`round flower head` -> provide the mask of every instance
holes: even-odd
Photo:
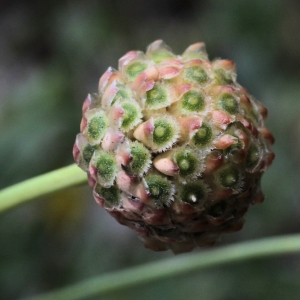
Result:
[[[158,40],[149,45],[145,53],[141,51],[130,51],[120,58],[117,71],[110,66],[100,79],[98,94],[89,94],[83,105],[80,132],[77,136],[73,151],[75,161],[88,175],[90,185],[96,202],[111,214],[120,223],[127,226],[136,232],[146,247],[158,251],[171,249],[175,253],[191,251],[194,247],[212,245],[222,233],[237,231],[242,228],[246,211],[250,205],[262,202],[263,196],[260,187],[260,180],[264,172],[272,163],[274,155],[270,148],[274,141],[272,134],[263,124],[267,115],[267,109],[252,97],[236,80],[236,69],[233,61],[218,59],[210,61],[202,42],[191,45],[180,55],[175,54],[163,41]]]

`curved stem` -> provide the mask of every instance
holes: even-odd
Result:
[[[29,300],[70,300],[85,299],[85,298],[119,290],[123,288],[133,287],[142,283],[150,282],[159,279],[182,274],[193,271],[198,271],[208,267],[212,267],[218,265],[265,257],[268,257],[296,252],[300,250],[300,234],[281,237],[276,237],[263,239],[259,241],[245,242],[238,244],[194,254],[184,255],[166,260],[146,264],[121,271],[97,277],[39,296],[26,299]]]
[[[16,206],[29,201],[37,197],[45,195],[52,192],[82,183],[87,181],[87,174],[74,164],[72,165],[58,169],[42,175],[35,177],[14,185],[6,188],[0,191],[0,213],[15,207]]]

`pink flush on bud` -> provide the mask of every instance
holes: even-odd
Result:
[[[74,160],[77,165],[79,165],[80,159],[80,151],[77,145],[77,139],[76,137],[76,141],[73,147],[73,154]]]
[[[118,152],[116,156],[117,163],[120,167],[122,165],[127,166],[132,160],[132,156],[130,151],[130,147],[128,142],[126,139],[120,146],[118,150]]]
[[[138,199],[131,199],[131,197],[130,196],[126,197],[127,196],[123,196],[122,201],[123,204],[121,205],[123,206],[125,210],[130,211],[136,213],[140,213],[142,212],[145,205],[143,202]]]
[[[238,91],[237,90],[231,86],[227,85],[228,86],[213,86],[210,88],[209,89],[209,93],[213,98],[217,99],[223,94],[233,94]]]
[[[150,194],[144,182],[142,182],[138,184],[132,192],[133,195],[143,201],[143,203],[149,204],[150,200]]]
[[[119,171],[116,178],[116,182],[119,188],[123,191],[145,202],[149,201],[149,192],[146,188],[146,187],[142,180],[142,182],[138,183],[135,177],[130,177],[127,173],[123,171]]]
[[[275,141],[275,139],[272,133],[268,129],[264,127],[265,128],[260,128],[259,132],[260,130],[260,132],[266,140],[268,140],[271,145],[273,145]]]
[[[224,135],[214,140],[213,144],[214,144],[217,149],[221,149],[223,150],[227,148],[233,144],[237,143],[237,138],[231,135],[227,134]]]
[[[101,144],[102,148],[106,151],[111,151],[115,150],[118,146],[123,140],[124,138],[124,134],[119,131],[116,131],[110,128],[109,128],[106,133],[103,139]]]
[[[178,175],[180,170],[177,164],[176,164],[172,161],[170,157],[166,157],[166,155],[162,154],[164,155],[159,156],[154,160],[153,164],[157,170],[158,170],[162,173],[168,176],[174,176]]]
[[[160,40],[157,40],[153,42],[147,47],[147,51],[146,54],[164,49],[166,50],[170,50],[169,48],[162,39],[158,39]]]
[[[124,56],[119,59],[119,70],[123,70],[121,69],[125,66],[131,61],[135,58],[136,58],[139,53],[138,51],[130,51],[128,52],[124,55]]]
[[[179,75],[180,71],[178,68],[165,66],[161,68],[159,68],[159,79],[171,79]]]
[[[177,102],[182,96],[184,94],[190,90],[192,86],[191,84],[179,84],[181,85],[176,85],[173,87],[171,89],[173,97],[171,97],[171,103]]]
[[[191,45],[187,48],[183,54],[184,55],[189,53],[193,53],[204,52],[205,54],[205,43],[201,42],[197,42],[199,43],[195,43]]]
[[[225,112],[216,110],[215,110],[210,113],[211,115],[212,120],[214,124],[218,127],[222,129],[226,129],[227,125],[231,123],[231,119],[229,114]]]
[[[220,90],[223,92],[234,93],[236,91],[233,87],[229,86],[223,86],[225,87],[221,87]]]
[[[220,60],[217,60],[213,62],[213,66],[216,67],[224,69],[228,71],[235,72],[236,70],[236,66],[234,62],[231,60],[224,59]]]
[[[89,174],[88,175],[88,185],[93,189],[94,188],[96,184],[96,180]]]
[[[94,165],[90,163],[89,168],[89,173],[92,179],[95,179],[93,180],[97,181],[97,178],[98,170]]]
[[[184,64],[181,62],[175,59],[169,58],[171,59],[167,59],[159,64],[161,66],[166,66],[166,65],[174,67],[180,69],[182,68]]]
[[[186,68],[187,67],[191,67],[196,66],[200,67],[209,68],[211,67],[211,63],[207,61],[198,59],[193,59],[195,60],[191,60],[185,63],[184,67]]]
[[[177,118],[177,120],[180,126],[181,132],[183,136],[187,136],[191,139],[194,135],[200,128],[202,125],[202,117],[200,116],[191,116],[187,117],[181,117]]]
[[[152,134],[153,133],[155,128],[153,118],[150,118],[149,120],[139,125],[135,130],[133,134],[136,139],[146,144],[149,144]]]
[[[82,112],[83,114],[90,108],[91,102],[92,104],[91,96],[89,93],[83,104],[82,108]]]
[[[113,100],[119,90],[116,86],[116,81],[115,81],[106,89],[102,97],[102,106],[105,110],[106,109],[110,107]]]
[[[95,190],[93,192],[93,196],[97,204],[101,206],[102,207],[104,207],[105,201],[104,197],[103,199],[100,195],[99,196]]]
[[[83,116],[81,120],[80,127],[80,131],[83,132],[84,132],[85,128],[86,130],[87,124],[87,119]]]
[[[154,86],[155,82],[158,78],[158,73],[159,75],[158,69],[155,67],[149,67],[149,68],[137,76],[132,83],[131,88],[136,91],[140,96],[144,96],[147,91],[151,90]]]
[[[111,67],[109,67],[106,72],[102,75],[99,81],[99,86],[98,84],[99,92],[102,94],[107,86],[112,76],[117,73],[117,71]]]
[[[119,127],[121,123],[123,117],[125,113],[125,112],[121,105],[117,104],[116,104],[112,106],[108,116],[109,121],[110,119],[111,124],[115,126],[115,127]]]
[[[135,179],[134,179],[127,174],[127,173],[123,171],[119,171],[116,177],[116,183],[121,190],[129,193],[131,188],[132,188],[132,184],[134,183]]]
[[[258,133],[259,133],[258,130],[254,124],[250,122],[250,121],[245,118],[241,118],[240,122],[256,137],[257,137]]]
[[[239,141],[241,142],[242,148],[242,149],[247,148],[248,148],[249,144],[250,140],[249,142],[249,137],[244,131],[240,130],[235,130],[234,133],[234,135],[238,137]]]
[[[120,167],[122,165],[127,166],[132,160],[132,156],[130,150],[130,148],[128,140],[125,140],[121,145],[118,150],[118,152],[116,156],[117,163]]]
[[[214,150],[215,151],[212,151],[210,155],[208,155],[205,163],[206,169],[205,167],[204,174],[210,174],[220,167],[221,166],[223,162],[223,158],[222,154],[218,151]]]

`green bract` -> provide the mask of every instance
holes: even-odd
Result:
[[[182,108],[184,112],[192,113],[193,112],[195,113],[203,111],[205,107],[205,102],[204,97],[200,92],[194,91],[190,91],[186,93],[185,93],[182,98]]]
[[[241,176],[238,169],[234,167],[228,166],[226,166],[220,169],[217,174],[220,185],[227,188],[235,188],[238,184],[240,180],[240,176]]]
[[[97,146],[93,146],[89,144],[87,144],[85,148],[83,150],[82,155],[86,163],[89,164],[90,161],[94,153],[94,152],[97,148]]]
[[[139,62],[135,62],[131,64],[127,67],[126,73],[130,81],[134,79],[147,68],[147,65],[144,63]]]
[[[229,94],[224,94],[220,99],[220,103],[222,108],[226,111],[231,114],[234,114],[238,112],[238,103],[234,96]]]
[[[96,168],[97,176],[96,174],[96,179],[99,184],[104,187],[108,187],[112,185],[114,181],[116,175],[117,169],[117,164],[115,158],[113,154],[102,150],[97,150],[92,157],[91,166]]]
[[[200,175],[201,161],[201,156],[198,151],[197,151],[183,147],[185,148],[180,148],[174,151],[173,159],[176,164],[178,165],[179,171],[178,175],[181,179],[185,181],[188,180],[195,178],[199,175]]]
[[[153,142],[153,150],[161,151],[171,146],[176,140],[178,136],[178,130],[177,126],[176,121],[170,118],[159,118],[154,121]]]
[[[99,113],[95,108],[89,115],[87,112],[87,125],[84,131],[83,130],[83,134],[87,139],[91,145],[97,145],[102,139],[105,134],[106,130],[108,127],[108,121],[107,117],[103,111],[99,111]]]
[[[207,192],[207,190],[203,183],[204,182],[196,181],[195,182],[191,182],[186,184],[181,187],[180,196],[180,198],[182,201],[195,206],[202,205],[205,200]]]
[[[112,206],[118,206],[120,202],[120,191],[116,186],[112,186],[108,188],[103,187],[100,185],[96,185],[95,190],[96,193],[105,201],[107,205]]]
[[[159,175],[151,174],[150,174],[145,177],[145,179],[149,189],[150,195],[150,196],[156,204],[159,207],[163,206],[165,203],[165,205],[169,205],[170,201],[172,201],[174,192],[173,187],[169,180]]]
[[[202,68],[197,66],[194,66],[187,68],[184,73],[184,77],[188,82],[198,84],[203,84],[209,79],[207,74],[205,70]]]
[[[131,171],[135,174],[141,175],[148,170],[149,167],[151,163],[151,155],[147,148],[142,144],[136,141],[132,143],[130,147],[130,151],[132,159],[130,163]]]
[[[141,116],[142,118],[141,110],[139,106],[136,102],[128,100],[121,103],[121,106],[124,110],[124,114],[123,119],[121,125],[121,130],[126,132],[130,130],[135,127],[135,126],[141,122]]]
[[[151,90],[147,91],[147,93],[146,104],[147,108],[152,110],[162,108],[168,106],[170,102],[168,101],[168,97],[166,89],[160,85],[156,84]]]
[[[212,129],[208,124],[204,123],[203,123],[201,127],[195,134],[193,138],[192,142],[195,146],[200,148],[208,145],[211,143],[213,135]]]

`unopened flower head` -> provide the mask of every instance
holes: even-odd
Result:
[[[264,124],[267,113],[266,108],[252,97],[236,80],[236,71],[234,61],[218,59],[209,61],[204,42],[190,45],[181,55],[177,55],[160,39],[149,45],[146,52],[130,51],[119,60],[118,70],[109,67],[100,79],[98,93],[88,95],[83,105],[83,115],[73,152],[76,163],[86,172],[96,201],[122,224],[136,231],[146,247],[159,251],[171,249],[175,253],[191,251],[195,246],[204,246],[213,244],[222,233],[240,230],[244,221],[243,217],[249,205],[259,203],[264,199],[260,187],[260,179],[264,172],[272,163],[274,155],[270,147],[275,140]]]

